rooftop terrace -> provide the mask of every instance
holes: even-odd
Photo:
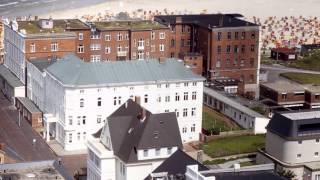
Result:
[[[116,29],[125,30],[144,30],[153,29],[168,28],[168,27],[164,25],[157,22],[149,21],[144,21],[140,20],[138,21],[134,20],[136,21],[112,21],[98,22],[94,22],[94,25],[95,23],[97,29],[102,30],[118,30]]]

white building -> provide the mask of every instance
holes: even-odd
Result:
[[[183,146],[182,145],[177,119],[175,113],[167,113],[153,114],[143,108],[137,103],[130,99],[107,118],[105,125],[102,130],[95,134],[95,138],[88,140],[88,146],[87,169],[87,180],[100,180],[104,179],[113,180],[141,180],[145,178],[167,158]],[[137,98],[137,102],[139,102],[140,98]]]
[[[201,131],[202,121],[203,78],[192,73],[190,69],[184,67],[182,63],[172,59],[161,63],[155,60],[137,61],[100,62],[92,63],[84,62],[73,55],[69,55],[51,65],[44,70],[45,76],[45,100],[39,100],[44,102],[44,118],[45,134],[49,141],[49,133],[63,146],[65,150],[71,150],[84,149],[87,135],[97,132],[103,125],[107,117],[118,108],[127,100],[137,96],[141,98],[141,105],[145,107],[152,113],[172,112],[176,112],[181,135],[183,142],[198,140]]]
[[[232,99],[221,93],[211,88],[205,87],[204,88],[204,98],[203,103],[208,106],[220,112],[228,117],[233,120],[242,127],[246,129],[252,129],[255,135],[256,134],[266,133],[266,127],[269,123],[270,119],[254,111],[238,102],[234,99]]]

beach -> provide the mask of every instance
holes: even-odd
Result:
[[[166,0],[158,0],[154,1],[148,0],[110,0],[100,3],[94,4],[90,6],[73,9],[67,9],[59,12],[59,10],[41,14],[41,16],[47,17],[50,16],[55,18],[78,17],[85,15],[89,15],[106,14],[104,13],[116,14],[120,12],[127,12],[130,14],[138,10],[151,11],[158,11],[163,13],[164,9],[168,11],[180,14],[193,13],[240,13],[247,17],[258,16],[256,17],[265,18],[271,16],[298,16],[302,15],[306,17],[309,16],[320,16],[319,9],[320,5],[320,1],[314,0],[241,0]]]

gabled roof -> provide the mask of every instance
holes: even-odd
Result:
[[[189,165],[198,165],[199,171],[202,171],[209,170],[207,167],[202,164],[191,157],[180,149],[179,149],[168,158],[159,166],[151,173],[159,173],[166,172],[169,177],[172,175],[174,176],[179,175],[184,175],[186,172],[186,167]],[[150,179],[150,174],[149,176],[145,179]]]
[[[183,63],[174,59],[169,59],[162,63],[156,60],[145,60],[141,61],[137,60],[125,61],[103,62],[85,62],[83,61],[73,54],[68,54],[58,61],[46,69],[47,72],[59,80],[63,85],[71,87],[114,86],[120,85],[153,84],[159,82],[165,83],[166,82],[201,81],[206,80],[202,77],[193,73],[190,69],[186,68]]]
[[[181,18],[181,24],[192,24],[200,26],[206,28],[210,29],[228,27],[232,27],[253,26],[258,26],[258,25],[238,18],[242,16],[239,14],[195,14],[193,15],[169,15],[155,16],[155,20],[161,23],[178,24],[180,24],[176,22],[177,18]]]
[[[113,149],[115,155],[119,157],[123,161],[127,163],[134,162],[138,162],[137,155],[137,151],[142,149],[146,149],[168,147],[176,147],[174,146],[182,147],[182,143],[178,124],[175,113],[169,113],[153,114],[147,111],[146,112],[146,117],[144,121],[140,120],[141,113],[143,109],[136,103],[130,99],[117,110],[112,114],[108,117],[107,126],[109,127],[104,127],[104,130],[109,130]],[[107,146],[107,142],[104,142],[105,138],[101,137],[101,143]],[[107,134],[102,132],[102,135]]]

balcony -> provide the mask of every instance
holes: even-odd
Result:
[[[138,46],[138,50],[144,50],[144,46]]]
[[[117,56],[124,57],[122,56],[127,56],[127,51],[118,51],[117,54]]]

